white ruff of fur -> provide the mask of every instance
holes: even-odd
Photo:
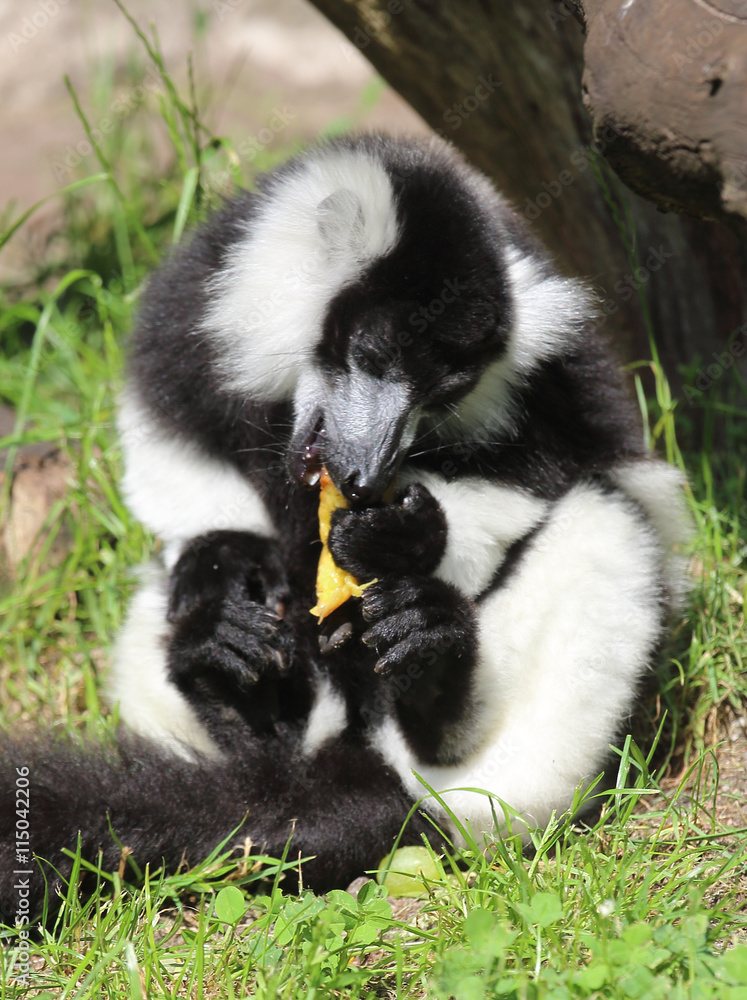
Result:
[[[670,604],[675,607],[681,603],[688,588],[685,549],[693,534],[694,525],[686,504],[684,489],[684,477],[677,469],[652,456],[647,460],[620,464],[613,470],[612,477],[622,491],[643,508],[662,542],[664,577],[669,591],[668,596]]]
[[[232,530],[252,532],[268,537],[274,533],[270,518],[257,492],[235,467],[207,455],[196,444],[161,429],[131,393],[124,393],[121,400],[118,424],[125,460],[122,489],[129,508],[138,519],[163,540],[166,566],[172,569],[184,544],[197,536],[215,530]]]
[[[115,645],[113,663],[107,682],[108,697],[112,704],[118,704],[120,720],[134,733],[158,744],[165,750],[188,760],[195,760],[195,753],[212,758],[220,756],[218,749],[190,706],[168,675],[166,648],[169,626],[166,620],[167,602],[167,582],[165,574],[150,566],[143,571],[144,581],[133,599],[126,622]]]
[[[210,301],[202,327],[218,348],[218,371],[224,387],[263,402],[291,398],[299,375],[308,362],[314,345],[318,342],[327,306],[343,287],[356,280],[373,260],[386,254],[397,241],[398,227],[393,191],[386,171],[375,159],[361,151],[355,153],[319,150],[275,185],[252,222],[246,238],[232,249],[226,265],[210,284]]]
[[[645,672],[660,629],[660,565],[663,553],[655,534],[636,507],[620,495],[607,496],[593,486],[581,484],[556,505],[507,582],[479,605],[480,650],[469,727],[473,749],[457,767],[434,767],[418,761],[393,720],[389,718],[375,737],[375,745],[416,797],[424,793],[411,771],[416,770],[445,800],[459,818],[468,821],[478,839],[494,829],[489,797],[466,791],[446,791],[468,787],[485,789],[522,818],[512,824],[514,831],[545,826],[553,813],[567,810],[577,788],[593,780],[603,769],[610,747],[631,710],[639,681]]]
[[[458,404],[452,417],[439,426],[437,433],[446,440],[457,440],[468,437],[472,440],[490,442],[498,435],[510,433],[515,426],[515,390],[523,385],[540,364],[565,353],[578,339],[594,310],[592,293],[580,281],[545,272],[540,261],[522,254],[516,247],[509,247],[505,253],[513,310],[513,321],[504,355],[487,368],[474,390]]]

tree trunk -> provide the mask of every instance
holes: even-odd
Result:
[[[610,123],[621,136],[609,153],[610,162],[629,185],[662,208],[711,219],[747,218],[747,2],[738,0],[582,0],[587,31],[584,80],[585,100],[596,125]]]
[[[670,129],[667,157],[660,168],[635,103],[660,84],[661,67],[681,51],[686,59],[689,22],[673,23],[670,38],[661,37],[667,18],[650,14],[658,4],[673,17],[678,6],[693,6],[695,19],[710,22],[714,57],[724,38],[741,39],[742,62],[733,48],[730,66],[707,71],[704,95],[698,105],[698,129],[717,100],[740,102],[735,80],[745,77],[747,30],[738,17],[717,14],[741,0],[636,0],[604,0],[566,0],[566,4],[541,0],[314,0],[315,5],[332,20],[438,133],[453,142],[507,194],[532,223],[567,273],[587,276],[599,291],[603,312],[601,322],[625,360],[651,357],[636,282],[645,292],[662,361],[673,384],[694,384],[695,372],[682,376],[679,367],[708,362],[744,321],[747,290],[743,219],[738,214],[746,205],[741,186],[719,198],[718,164],[728,151],[734,181],[734,151],[741,140],[747,169],[747,130],[700,149],[701,160],[710,157],[710,173],[699,169],[696,156],[670,159],[680,134]],[[655,67],[650,70],[629,47],[631,37],[642,44],[646,17],[650,15],[657,34]],[[721,223],[663,212],[613,177],[608,162],[637,189],[667,208],[686,209]],[[587,66],[584,81],[584,34],[574,12],[588,19]],[[666,123],[666,101],[656,103],[656,111]],[[684,101],[677,127],[687,126]],[[582,106],[582,94],[595,119],[593,124]],[[694,74],[682,73],[686,93]],[[667,127],[653,123],[649,137]],[[744,122],[735,112],[734,126]],[[717,34],[713,24],[725,24]]]

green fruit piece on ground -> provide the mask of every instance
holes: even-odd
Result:
[[[442,876],[431,854],[425,847],[411,846],[398,849],[381,862],[378,881],[385,886],[388,895],[398,897],[415,897],[426,896],[428,892],[423,880],[430,881],[442,881]]]

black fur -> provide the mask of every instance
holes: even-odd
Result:
[[[29,892],[29,910],[32,920],[40,914],[47,885],[50,914],[60,904],[56,889],[70,876],[71,862],[64,850],[75,850],[80,831],[83,857],[95,863],[100,855],[104,871],[117,871],[122,851],[111,835],[110,827],[141,869],[149,863],[152,871],[162,864],[170,871],[202,860],[235,829],[239,831],[229,847],[251,840],[254,852],[280,858],[292,835],[291,858],[313,857],[303,865],[303,885],[319,891],[346,884],[386,856],[411,805],[391,770],[366,745],[335,742],[325,745],[312,760],[304,757],[292,733],[270,740],[250,736],[237,725],[232,731],[231,757],[220,763],[199,760],[193,764],[162,752],[144,742],[125,737],[116,748],[75,747],[60,741],[43,743],[0,740],[3,768],[0,796],[0,920],[12,924],[20,902],[16,885],[23,877]],[[31,865],[16,853],[15,768],[28,768],[30,816],[28,847],[39,856]],[[417,814],[404,833],[403,844],[420,842],[420,834],[433,829],[426,820]],[[297,891],[297,880],[290,874],[283,885]]]
[[[361,580],[367,580],[380,575],[400,576],[411,571],[425,575],[433,572],[443,556],[446,543],[447,527],[444,515],[435,499],[422,484],[412,484],[390,503],[372,506],[358,510],[338,510],[334,512],[328,543],[336,562]]]
[[[553,501],[575,484],[643,453],[636,417],[613,360],[588,329],[561,356],[545,362],[514,388],[514,423],[490,439],[467,428],[452,441],[438,431],[491,363],[505,356],[516,306],[504,257],[504,243],[532,254],[541,275],[553,274],[549,260],[507,207],[487,210],[460,162],[441,150],[375,137],[339,140],[331,147],[343,151],[368,150],[384,163],[396,196],[401,235],[395,247],[337,293],[328,307],[314,356],[325,390],[316,407],[299,415],[291,398],[265,403],[222,385],[216,366],[217,347],[203,323],[216,278],[266,200],[304,166],[301,158],[260,182],[259,194],[240,193],[173,254],[149,282],[131,347],[129,387],[165,434],[195,443],[206,454],[232,464],[257,490],[277,531],[273,541],[234,531],[212,531],[189,542],[169,576],[168,663],[172,681],[187,698],[224,758],[183,760],[128,736],[112,750],[79,750],[59,744],[5,742],[0,748],[6,767],[0,781],[0,915],[13,916],[12,796],[15,766],[29,766],[33,807],[32,848],[64,874],[70,869],[60,850],[74,847],[79,829],[89,860],[101,849],[106,869],[120,863],[109,825],[142,866],[200,859],[237,826],[259,849],[278,856],[294,828],[291,854],[314,855],[303,871],[304,884],[320,890],[344,883],[377,863],[390,847],[412,803],[399,778],[371,748],[367,735],[385,713],[393,714],[421,760],[448,765],[460,755],[452,733],[466,717],[477,652],[477,603],[432,575],[444,553],[448,530],[443,510],[424,485],[411,486],[385,504],[382,493],[401,465],[448,478],[482,477]],[[367,445],[378,466],[366,480],[353,444],[334,439],[329,402],[351,365],[385,389],[407,388],[407,408],[392,419],[400,436],[411,411],[423,414],[417,435],[405,454],[372,439]],[[359,601],[347,603],[319,628],[310,614],[319,551],[316,493],[298,482],[309,452],[326,465],[354,505],[334,515],[329,545],[337,563],[363,581],[378,578]],[[321,678],[330,678],[347,705],[347,727],[309,756],[303,752],[303,731]],[[527,544],[520,539],[496,574],[492,588],[505,585]],[[414,843],[432,827],[420,814],[408,826],[404,842]],[[34,905],[40,904],[44,883],[34,880]],[[448,301],[448,308],[430,309],[431,302]]]
[[[168,619],[174,627],[169,643],[168,662],[173,680],[211,729],[222,732],[218,721],[229,705],[256,732],[269,733],[281,723],[300,720],[307,714],[312,700],[307,667],[309,656],[289,622],[282,617],[290,591],[275,543],[240,532],[216,531],[194,540],[181,556],[170,575]]]

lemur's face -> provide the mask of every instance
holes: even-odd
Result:
[[[307,376],[299,381],[293,449],[295,474],[312,483],[324,463],[338,487],[350,500],[364,502],[380,498],[390,484],[400,461],[416,436],[420,416],[444,414],[475,387],[486,366],[504,350],[508,311],[508,293],[499,255],[465,191],[444,189],[443,179],[423,169],[393,180],[397,238],[389,250],[371,262],[355,280],[343,286],[328,304]],[[327,243],[355,244],[355,227],[365,225],[364,209],[352,191],[341,191],[320,207],[320,230]]]
[[[214,348],[224,389],[260,402],[291,401],[295,412],[288,464],[293,475],[312,480],[324,462],[337,486],[353,501],[380,498],[416,434],[419,417],[427,412],[438,418],[474,388],[486,367],[505,350],[511,306],[499,230],[493,217],[489,192],[476,189],[465,166],[455,171],[443,153],[431,155],[415,148],[402,161],[365,143],[351,147],[327,147],[284,168],[265,183],[245,235],[233,247],[212,283],[210,304],[203,321]]]

